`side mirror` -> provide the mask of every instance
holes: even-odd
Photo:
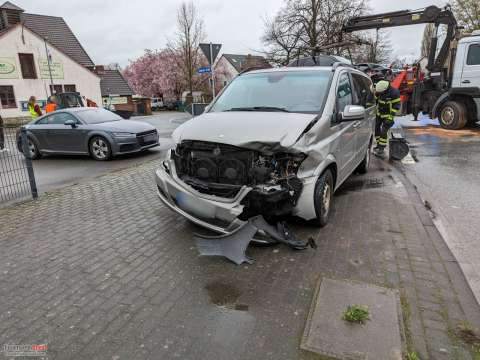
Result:
[[[345,106],[344,110],[341,114],[341,121],[344,122],[350,121],[363,120],[365,117],[365,109],[363,106],[355,105],[349,105]]]
[[[68,119],[70,120],[66,120],[64,123],[64,125],[69,126],[73,127],[71,128],[76,128],[77,126],[76,121],[72,120],[74,119]]]

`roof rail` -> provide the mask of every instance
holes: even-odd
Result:
[[[332,66],[332,71],[334,71],[339,67],[341,66],[342,67],[355,68],[355,66],[353,66],[353,65],[338,61],[339,62],[335,62]]]
[[[253,66],[248,68],[247,68],[243,70],[239,73],[239,75],[252,71],[257,70],[268,69],[272,67],[266,66]]]

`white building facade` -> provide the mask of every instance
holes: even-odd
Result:
[[[0,33],[0,115],[4,118],[24,117],[29,115],[26,105],[30,96],[34,95],[42,108],[51,92],[52,81],[54,92],[66,92],[75,91],[101,105],[102,101],[100,84],[101,78],[48,42],[45,45],[45,40],[22,24],[17,24]],[[47,60],[47,50],[50,57],[50,67]]]

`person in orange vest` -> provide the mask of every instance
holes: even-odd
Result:
[[[53,95],[48,98],[46,107],[45,108],[46,113],[48,113],[56,111],[57,109],[56,97]]]
[[[39,105],[37,104],[36,103],[36,98],[35,96],[31,96],[29,99],[28,104],[28,110],[31,116],[32,120],[34,120],[40,116],[42,116],[42,112]]]

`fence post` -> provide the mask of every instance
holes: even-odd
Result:
[[[38,193],[35,179],[34,172],[32,164],[32,160],[30,154],[30,150],[28,145],[26,129],[27,128],[23,127],[21,129],[21,143],[26,163],[30,186],[32,194],[32,196],[34,199],[38,198]]]

